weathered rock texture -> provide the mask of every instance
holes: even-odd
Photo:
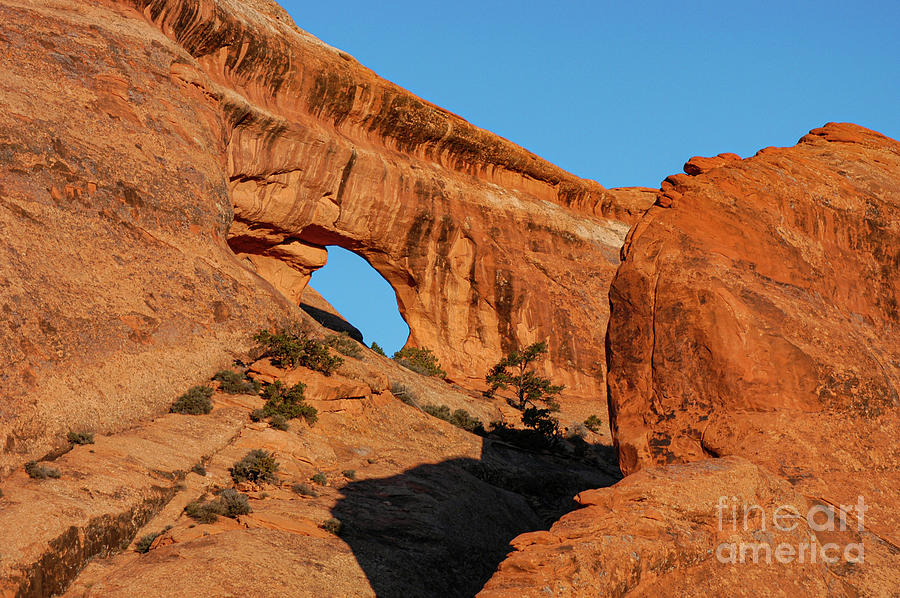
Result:
[[[860,528],[855,510],[843,511],[845,526],[841,529],[842,512],[825,503],[804,496],[787,482],[737,456],[682,465],[650,467],[628,477],[613,487],[582,492],[577,499],[585,507],[566,515],[549,530],[523,534],[512,542],[515,549],[477,596],[484,598],[517,598],[525,596],[617,597],[752,596],[894,596],[900,580],[900,553],[894,544]],[[835,529],[827,529],[825,513],[835,518]],[[845,553],[849,560],[863,558],[864,564],[847,562]],[[806,518],[812,509],[813,526]]]
[[[388,83],[349,57],[296,28],[284,11],[268,0],[1,0],[0,7],[0,252],[0,309],[4,315],[0,471],[54,448],[69,427],[112,429],[159,411],[187,381],[188,372],[208,372],[249,343],[249,333],[299,303],[310,273],[325,263],[327,244],[339,244],[363,255],[393,286],[411,331],[410,343],[432,347],[454,380],[477,382],[505,349],[546,338],[553,356],[547,372],[574,396],[604,402],[602,335],[592,323],[606,321],[606,293],[628,225],[612,218],[633,219],[649,195],[626,193],[620,208],[613,192],[569,174],[522,149]]]
[[[0,229],[0,476],[16,465],[60,447],[69,429],[109,430],[122,427],[160,411],[196,377],[211,374],[216,366],[228,363],[233,350],[249,343],[249,331],[287,312],[287,302],[264,281],[241,266],[225,243],[232,213],[225,163],[226,131],[220,103],[190,81],[192,58],[129,8],[97,2],[3,0],[0,7]]]
[[[607,340],[610,421],[625,479],[611,488],[583,493],[578,500],[587,507],[564,517],[548,532],[529,533],[513,541],[515,549],[485,588],[481,596],[724,596],[728,595],[895,596],[900,583],[900,555],[896,506],[900,501],[900,400],[900,144],[877,133],[850,124],[831,124],[813,131],[792,148],[769,148],[744,161],[732,154],[689,160],[684,172],[664,180],[657,202],[630,232],[610,294],[611,312]],[[724,542],[773,552],[782,543],[796,550],[792,561],[722,563],[714,551]],[[774,512],[788,505],[805,517],[814,508],[831,512],[838,530],[804,524],[787,534],[772,527]],[[810,562],[811,543],[828,547],[834,562]],[[843,549],[858,542],[864,546],[865,562],[848,562]],[[749,528],[743,525],[744,505],[758,505],[768,519],[768,529],[760,529],[759,510],[751,509]],[[796,549],[806,543],[806,562],[798,562]],[[737,505],[739,522],[735,529],[728,518]],[[725,499],[724,528],[717,505]],[[865,510],[843,508],[858,504],[861,496]],[[841,530],[841,512],[850,524]],[[828,522],[820,512],[816,524]]]
[[[611,316],[608,335],[611,420],[623,470],[628,473],[648,464],[687,461],[713,456],[742,455],[793,481],[807,493],[841,504],[860,494],[881,504],[869,521],[900,544],[895,506],[900,500],[900,397],[900,143],[855,125],[831,124],[813,131],[792,148],[769,148],[744,161],[732,155],[690,160],[684,174],[667,178],[659,205],[652,208],[633,230],[623,251],[625,257],[610,290]]]

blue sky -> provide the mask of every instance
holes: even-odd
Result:
[[[492,0],[447,2],[417,1],[315,3],[286,0],[281,2],[302,29],[347,52],[382,76],[486,129],[505,137],[572,172],[608,187],[638,185],[656,187],[692,156],[732,151],[746,157],[770,145],[793,145],[804,133],[829,121],[852,121],[900,138],[900,2],[793,2],[765,3],[679,2],[501,2]],[[344,275],[314,274],[312,284],[371,339],[393,350],[406,340],[402,321],[378,326],[384,315],[397,310],[393,293],[386,284],[383,292],[361,297],[345,285],[362,277],[369,266],[333,255],[326,269],[340,270]]]

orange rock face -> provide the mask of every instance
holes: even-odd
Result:
[[[897,589],[900,556],[892,543],[860,529],[853,509],[844,512],[845,526],[841,529],[841,515],[828,504],[805,496],[783,480],[741,458],[731,457],[688,464],[646,468],[609,488],[580,493],[577,500],[585,507],[564,516],[550,530],[525,534],[512,541],[514,551],[477,596],[481,598],[518,598],[526,596],[619,597],[750,596],[890,596]],[[825,512],[835,519],[833,529],[825,523]]]
[[[769,148],[744,161],[727,155],[711,159],[691,159],[684,170],[694,174],[670,177],[661,189],[670,208],[653,207],[633,230],[623,252],[626,257],[612,285],[608,346],[611,423],[625,473],[653,464],[689,461],[712,456],[742,455],[793,481],[802,491],[840,504],[860,494],[882,506],[869,519],[897,544],[897,520],[892,506],[900,501],[900,454],[896,440],[900,427],[900,310],[900,143],[855,125],[831,124],[813,131],[792,148]]]
[[[0,340],[4,402],[0,423],[1,469],[54,449],[69,427],[111,430],[158,411],[187,380],[185,364],[226,364],[234,350],[245,349],[253,330],[292,312],[312,272],[326,263],[325,245],[338,244],[362,254],[392,285],[411,331],[410,344],[432,347],[453,380],[476,385],[502,353],[518,344],[548,339],[552,357],[547,372],[573,395],[604,405],[603,342],[593,323],[606,321],[606,293],[628,225],[651,194],[620,195],[567,173],[520,148],[386,82],[348,56],[296,28],[284,11],[268,0],[98,0],[89,2],[4,0],[0,4],[0,98],[5,108],[0,118],[0,306],[6,331]],[[78,410],[64,409],[73,391],[78,393]],[[123,406],[112,414],[108,402]]]
[[[192,58],[158,31],[146,25],[132,9],[94,2],[4,0],[0,5],[0,235],[0,464],[0,476],[16,465],[62,447],[69,429],[106,430],[120,428],[159,412],[197,378],[230,361],[233,349],[248,345],[250,331],[288,313],[289,304],[264,281],[240,265],[225,242],[233,211],[224,169],[225,147],[219,102],[191,83]]]

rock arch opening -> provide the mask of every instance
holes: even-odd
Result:
[[[328,256],[326,265],[312,273],[308,288],[301,298],[301,307],[328,328],[341,327],[340,321],[331,326],[327,306],[315,303],[321,297],[360,333],[358,337],[352,330],[346,331],[369,346],[374,340],[389,355],[403,347],[409,336],[410,330],[399,309],[396,292],[386,279],[360,255],[339,246],[327,246]]]

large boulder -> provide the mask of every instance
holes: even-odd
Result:
[[[632,231],[623,251],[625,257],[610,290],[611,316],[607,340],[611,423],[625,474],[648,466],[739,454],[792,481],[800,491],[840,505],[862,494],[873,504],[869,524],[900,544],[895,507],[900,499],[900,425],[900,150],[900,143],[857,125],[829,124],[806,135],[795,148],[767,148],[745,161],[731,155],[689,161],[683,174],[666,179],[658,202]]]

